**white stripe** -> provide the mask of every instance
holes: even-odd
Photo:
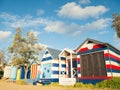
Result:
[[[115,56],[120,58],[120,55],[110,50],[109,49],[109,53]],[[108,54],[108,50],[104,50],[105,55],[107,52]]]
[[[77,58],[80,58],[80,55],[77,55]]]
[[[109,61],[106,61],[106,65],[110,65],[110,62],[111,62],[111,63],[111,65],[120,66],[119,63],[112,61],[110,61],[109,63]]]
[[[52,73],[51,78],[58,78],[60,76],[58,75],[53,75]]]
[[[120,76],[120,73],[112,73],[114,77],[115,76]]]
[[[49,54],[44,54],[42,58],[51,57],[51,55]]]
[[[57,70],[58,72],[59,68],[60,67],[52,67],[52,70]]]
[[[78,74],[78,77],[81,77],[81,74]]]
[[[107,72],[107,76],[109,77],[113,76],[111,74],[111,72]]]
[[[77,67],[80,67],[80,64],[77,64]]]

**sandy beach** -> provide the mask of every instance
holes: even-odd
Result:
[[[99,89],[95,88],[94,89],[84,88],[80,88],[66,87],[52,86],[53,85],[49,86],[51,85],[47,86],[37,85],[19,85],[15,83],[6,81],[0,80],[0,90],[103,90],[103,89]],[[104,89],[105,90],[110,90],[108,89]]]

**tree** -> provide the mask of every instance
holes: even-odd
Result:
[[[30,61],[37,61],[38,59],[38,57],[37,57],[39,53],[39,49],[35,47],[34,47],[38,42],[38,40],[36,36],[35,38],[34,32],[30,31],[28,32],[26,37],[25,39],[22,35],[22,30],[19,28],[16,29],[16,34],[14,35],[14,39],[12,44],[8,49],[9,52],[13,54],[12,64],[15,65],[20,65],[25,66],[25,79],[26,79],[28,68],[28,66],[29,68],[31,64]]]
[[[112,26],[115,30],[118,38],[120,38],[120,14],[113,14],[113,19]]]
[[[22,30],[19,28],[16,29],[16,34],[14,35],[14,39],[12,44],[8,49],[9,52],[12,53],[13,57],[12,60],[12,64],[15,65],[23,65],[25,61],[23,60],[24,58],[22,56],[21,50],[23,50],[24,46],[26,43],[26,41],[24,37],[23,39],[21,32],[22,34]]]
[[[4,62],[4,50],[0,50],[0,65],[2,66]]]

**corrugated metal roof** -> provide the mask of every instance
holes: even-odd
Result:
[[[59,55],[61,51],[56,49],[46,47],[48,48],[45,49],[47,49],[54,59],[59,58]]]

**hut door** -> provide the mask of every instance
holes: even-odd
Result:
[[[77,62],[78,61],[74,60],[72,62],[72,71],[73,69],[72,73],[74,78],[78,77],[77,76]],[[68,76],[70,79],[71,75],[71,62],[69,60],[68,65]]]
[[[81,74],[82,76],[86,76],[88,77],[91,76],[89,77],[100,76],[107,76],[105,64],[104,56],[104,52],[103,51],[101,52],[91,53],[89,54],[81,55]]]

